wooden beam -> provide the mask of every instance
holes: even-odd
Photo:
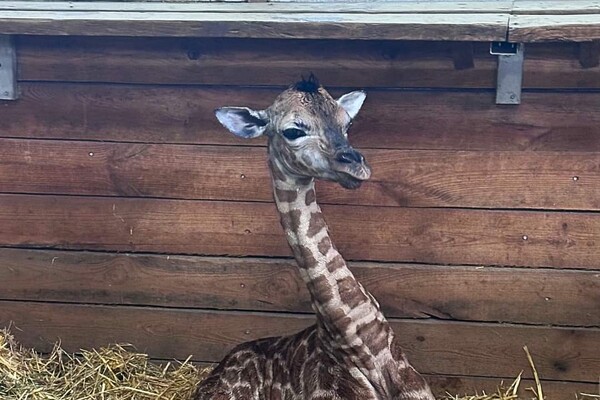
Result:
[[[67,249],[247,256],[290,256],[290,251],[279,224],[279,218],[272,204],[262,203],[106,198],[58,196],[0,195],[0,244],[5,246],[48,247]],[[497,211],[452,209],[425,209],[385,207],[339,206],[324,205],[324,211],[341,252],[350,260],[371,260],[450,264],[491,265],[573,268],[598,270],[597,240],[600,229],[600,214],[581,212],[557,213],[553,212]]]
[[[206,39],[150,38],[115,38],[109,41],[102,38],[86,37],[63,37],[25,36],[19,38],[20,79],[40,81],[76,81],[95,82],[236,85],[272,85],[287,86],[296,81],[302,73],[313,71],[326,86],[361,87],[493,87],[496,59],[489,54],[489,45],[477,43],[473,51],[477,68],[468,72],[455,70],[453,66],[452,44],[443,42],[313,40],[241,40],[221,38]],[[570,71],[563,69],[560,76],[566,79]],[[565,52],[553,48],[554,57]],[[557,64],[548,62],[546,69]]]
[[[377,2],[364,1],[344,2],[338,2],[333,8],[329,2],[290,2],[264,1],[230,3],[201,1],[193,3],[175,2],[148,2],[130,1],[126,2],[94,1],[80,1],[74,2],[54,1],[50,2],[36,1],[10,1],[2,0],[0,4],[0,10],[25,11],[61,11],[65,12],[84,11],[99,12],[103,11],[124,12],[134,11],[153,12],[186,12],[197,13],[208,12],[231,13],[318,13],[397,14],[463,14],[467,13],[494,14],[509,13],[512,1],[508,0],[427,1]]]
[[[3,11],[0,17],[0,34],[70,35],[113,36],[180,36],[259,38],[338,39],[444,40],[465,40],[488,41],[505,39],[508,14],[346,14],[306,13],[291,14],[283,13],[149,12],[129,11],[125,12],[39,11]]]
[[[2,299],[97,304],[129,305],[312,313],[308,292],[298,274],[295,261],[287,259],[247,259],[146,255],[11,249],[0,249],[0,291]],[[600,292],[600,277],[597,271],[575,271],[528,268],[508,268],[371,263],[350,263],[354,273],[379,301],[387,317],[401,317],[488,322],[504,322],[575,326],[600,326],[600,311],[596,294]]]
[[[257,338],[295,333],[314,322],[314,316],[290,314],[231,312],[139,307],[122,307],[0,301],[0,326],[8,326],[12,320],[16,327],[13,334],[26,346],[47,352],[59,338],[65,350],[72,352],[83,348],[98,347],[117,342],[133,343],[136,348],[154,358],[171,359],[185,359],[192,353],[195,361],[217,361],[236,344]],[[514,377],[522,370],[524,378],[530,378],[532,374],[522,348],[526,343],[532,353],[539,373],[547,379],[597,383],[597,367],[600,363],[600,330],[593,328],[559,328],[501,324],[488,324],[436,321],[420,321],[391,319],[391,323],[410,360],[420,372],[431,374],[473,375],[483,377]]]
[[[570,0],[566,1],[548,0],[515,0],[511,8],[511,14],[518,15],[570,15],[575,14],[579,15],[584,14],[600,14],[600,3],[596,0]]]
[[[313,41],[291,40],[242,40],[219,38],[208,39],[148,38],[115,38],[109,41],[93,37],[21,36],[18,41],[21,81],[50,81],[119,83],[268,86],[286,86],[297,80],[302,71],[313,71],[327,87],[399,88],[495,88],[497,58],[489,54],[489,43],[456,42],[374,41],[317,40]],[[583,69],[574,61],[578,56],[579,44],[575,43],[528,44],[524,73],[524,88],[600,88],[600,76],[596,71]],[[456,46],[467,49],[472,46],[473,68],[466,70],[455,70]]]
[[[142,197],[207,200],[272,201],[271,180],[266,164],[266,150],[257,147],[188,146],[161,144],[103,143],[97,142],[0,139],[0,193],[65,194],[76,195]],[[373,170],[373,176],[357,191],[341,190],[337,184],[320,182],[318,191],[321,203],[384,206],[545,209],[564,210],[600,210],[600,173],[595,166],[600,164],[600,155],[595,152],[496,152],[466,151],[456,152],[425,150],[367,150],[363,151]]]
[[[15,34],[142,36],[271,37],[313,39],[331,38],[335,39],[452,40],[505,41],[508,26],[509,41],[530,42],[553,40],[584,41],[600,37],[597,29],[600,12],[598,4],[592,0],[567,2],[545,1],[501,1],[491,2],[480,1],[460,2],[393,2],[374,5],[370,3],[352,3],[333,8],[323,3],[260,3],[252,4],[218,3],[184,4],[138,3],[124,4],[113,2],[89,3],[0,2],[3,13],[1,33]]]
[[[523,93],[523,104],[516,109],[495,106],[493,93],[475,93],[404,91],[378,91],[372,90],[350,133],[350,143],[360,148],[459,150],[600,151],[600,135],[596,134],[600,126],[600,93]],[[3,122],[0,137],[51,139],[71,139],[155,143],[265,145],[264,140],[244,140],[236,138],[225,130],[214,117],[213,109],[226,105],[242,105],[260,109],[268,107],[281,89],[217,88],[69,84],[23,83],[21,100],[0,106],[0,118]],[[333,90],[334,95],[341,95],[343,91]]]
[[[565,41],[585,42],[600,39],[600,3],[593,0],[558,1],[546,0],[539,1],[527,0],[516,0],[513,6],[508,35],[509,40],[515,42]]]
[[[565,41],[584,42],[596,40],[600,40],[600,14],[580,14],[578,15],[515,15],[511,17],[508,36],[508,40],[512,42],[532,42],[555,41]]]

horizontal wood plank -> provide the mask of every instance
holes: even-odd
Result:
[[[272,201],[271,179],[266,164],[266,152],[264,148],[228,146],[198,146],[5,139],[0,139],[0,193],[23,193],[150,197],[211,200]],[[364,153],[374,172],[373,177],[357,191],[342,190],[337,184],[323,182],[319,189],[321,203],[420,207],[443,206],[473,208],[512,208],[600,210],[600,154],[589,152],[468,152],[397,150],[366,150]]]
[[[523,14],[524,15],[532,14],[537,15],[542,15],[546,14],[553,15],[586,14],[600,14],[600,3],[596,0],[570,0],[566,1],[548,0],[515,0],[511,8],[511,14],[519,15]]]
[[[600,14],[600,4],[595,0],[571,0],[567,1],[547,0],[510,0],[426,1],[387,1],[371,2],[362,0],[336,1],[335,7],[331,6],[331,0],[294,1],[278,0],[267,2],[227,4],[220,2],[209,2],[205,0],[193,3],[171,2],[156,3],[146,2],[122,2],[100,1],[96,2],[82,1],[73,2],[55,1],[5,1],[0,2],[0,10],[41,11],[130,11],[161,12],[203,12],[248,13],[259,12],[276,13],[280,12],[289,13],[308,12],[331,13],[397,13],[401,14],[474,13],[508,13],[518,15],[539,15]]]
[[[456,69],[453,57],[457,44],[450,42],[375,41],[273,40],[142,38],[115,38],[109,41],[96,37],[21,36],[18,41],[20,81],[47,81],[228,85],[288,85],[299,78],[299,74],[313,72],[328,86],[375,88],[379,87],[426,88],[496,88],[497,58],[489,54],[489,43],[472,43],[473,68]],[[600,88],[599,68],[584,68],[579,64],[577,43],[533,44],[527,46],[523,84],[525,88]]]
[[[372,90],[350,133],[352,144],[360,148],[472,150],[531,150],[600,151],[600,137],[597,133],[600,125],[600,93],[523,93],[523,103],[518,107],[496,106],[494,93],[468,93],[417,91],[380,91]],[[243,105],[260,109],[269,106],[280,90],[252,88],[143,87],[123,85],[101,85],[38,83],[21,84],[22,96],[18,102],[8,102],[0,107],[0,118],[3,122],[0,137],[18,137],[143,142],[264,145],[264,141],[239,139],[227,133],[214,116],[213,109],[226,105]],[[334,95],[340,95],[343,91],[335,90]]]
[[[185,358],[192,354],[195,361],[218,361],[233,345],[256,338],[294,333],[314,322],[313,317],[290,314],[223,312],[192,310],[56,304],[1,301],[0,306],[0,326],[8,326],[12,320],[18,329],[13,330],[16,336],[25,346],[34,347],[40,351],[48,351],[59,338],[66,351],[76,351],[83,347],[99,347],[112,342],[125,342],[134,344],[139,350],[155,358]],[[421,372],[431,374],[473,375],[485,377],[512,377],[524,370],[524,377],[532,377],[522,346],[528,345],[539,372],[546,379],[597,382],[600,359],[600,329],[530,327],[514,325],[398,320],[391,320],[392,324],[413,365]]]
[[[312,313],[308,292],[296,271],[296,264],[289,259],[245,259],[93,253],[36,250],[0,249],[0,298],[4,300],[20,300],[106,304],[150,305],[165,307],[182,307]],[[573,271],[540,269],[413,265],[404,264],[351,263],[351,267],[356,276],[378,299],[388,317],[434,318],[454,320],[580,326],[600,326],[600,274],[594,271]]]
[[[587,0],[570,2],[527,1],[512,3],[508,1],[482,2],[386,2],[375,5],[368,3],[342,4],[333,8],[326,4],[312,3],[308,4],[278,2],[267,4],[240,4],[224,3],[186,4],[134,3],[126,6],[113,2],[71,4],[64,2],[49,3],[35,2],[4,2],[0,34],[53,35],[124,36],[176,36],[323,39],[459,40],[498,41],[508,40],[527,42],[550,41],[588,41],[600,37],[599,28],[600,8],[596,2]]]
[[[0,245],[46,247],[75,249],[246,256],[288,256],[290,252],[281,230],[273,204],[263,203],[105,198],[61,196],[0,195]],[[349,259],[481,265],[504,265],[598,269],[597,244],[600,227],[600,214],[579,212],[486,211],[482,210],[398,208],[392,207],[328,206],[323,208],[341,252]]]
[[[315,13],[348,13],[371,14],[387,13],[408,14],[434,14],[445,13],[449,14],[476,13],[488,14],[493,13],[504,13],[510,11],[512,0],[503,0],[483,1],[479,0],[459,1],[431,1],[371,2],[365,0],[357,2],[339,2],[333,7],[327,3],[311,3],[301,2],[295,3],[273,2],[265,2],[226,4],[219,2],[208,3],[204,2],[168,3],[128,2],[118,2],[102,1],[96,2],[82,1],[72,2],[54,1],[50,2],[30,1],[0,1],[0,10],[41,11],[120,11],[169,12],[211,12],[234,13]]]
[[[205,39],[197,38],[118,38],[108,41],[103,38],[76,37],[21,36],[18,43],[21,80],[140,83],[231,85],[288,85],[299,79],[301,74],[313,73],[330,86],[395,87],[494,87],[496,60],[489,52],[489,44],[476,45],[475,61],[477,68],[456,71],[452,57],[452,43],[438,42],[374,41],[320,40],[247,40],[220,38]]]
[[[600,39],[600,14],[581,14],[577,15],[517,15],[511,16],[508,37],[509,41],[516,42],[568,41],[585,42]]]
[[[168,36],[183,37],[190,36],[213,37],[277,38],[318,39],[363,39],[422,40],[465,40],[472,41],[505,40],[509,14],[502,13],[492,14],[470,13],[448,14],[407,14],[301,13],[289,14],[285,12],[273,13],[202,12],[104,11],[26,11],[4,10],[0,18],[0,34],[64,35],[119,36]]]

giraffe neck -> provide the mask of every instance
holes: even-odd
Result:
[[[333,244],[320,208],[317,204],[313,179],[298,178],[284,174],[277,161],[270,161],[273,180],[274,196],[285,233],[299,267],[301,275],[308,287],[323,339],[323,344],[336,355],[340,354],[356,366],[367,379],[387,391],[387,377],[382,377],[380,372],[392,362],[396,363],[391,352],[393,333],[373,296],[357,281],[344,260]]]

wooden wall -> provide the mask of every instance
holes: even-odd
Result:
[[[133,343],[156,359],[186,358],[213,363],[237,342],[296,331],[313,322],[306,290],[297,276],[272,203],[263,141],[242,141],[225,132],[213,116],[213,108],[225,105],[267,106],[282,88],[312,70],[335,95],[354,88],[367,88],[368,99],[351,132],[351,142],[365,152],[375,176],[358,191],[346,191],[330,184],[319,185],[319,196],[337,243],[361,280],[378,297],[417,368],[429,376],[438,392],[491,388],[524,370],[524,377],[532,378],[522,346],[531,350],[549,398],[568,399],[577,391],[597,392],[600,366],[600,67],[582,68],[577,44],[543,44],[527,46],[522,105],[497,107],[494,102],[496,60],[484,44],[395,42],[39,37],[17,38],[21,100],[0,104],[0,327],[15,323],[15,333],[24,344],[46,352],[58,337],[69,351],[116,341]]]

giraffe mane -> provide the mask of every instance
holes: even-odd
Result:
[[[320,83],[317,77],[311,72],[307,80],[304,76],[301,76],[301,80],[296,83],[291,87],[296,90],[301,92],[310,93],[317,93],[319,88],[321,87]]]

